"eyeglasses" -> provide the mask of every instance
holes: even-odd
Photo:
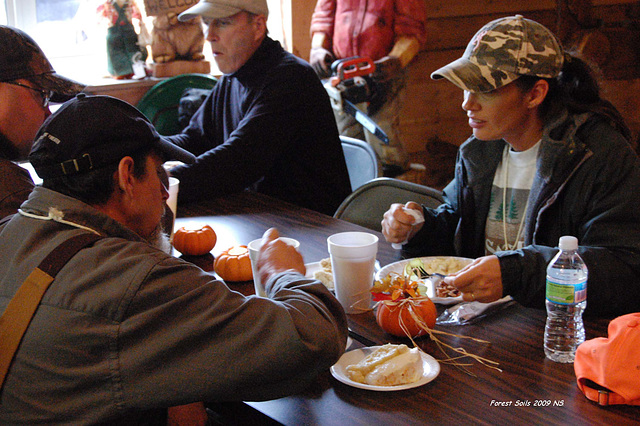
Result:
[[[53,92],[28,86],[28,85],[13,81],[7,81],[3,83],[5,83],[18,86],[23,87],[35,92],[39,95],[42,107],[45,108],[49,106],[50,100],[53,95]]]

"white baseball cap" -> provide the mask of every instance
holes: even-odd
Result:
[[[258,15],[263,15],[267,18],[269,12],[266,0],[200,0],[199,3],[184,11],[179,16],[179,21],[187,21],[200,16],[204,18],[216,19],[225,18],[236,14],[242,11],[246,11]]]

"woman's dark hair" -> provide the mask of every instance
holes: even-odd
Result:
[[[546,124],[565,110],[571,113],[577,113],[592,112],[603,117],[629,141],[631,141],[631,133],[619,111],[608,101],[601,97],[600,88],[594,67],[581,58],[571,53],[565,53],[565,59],[563,67],[557,78],[545,79],[549,84],[549,90],[546,98],[540,108],[541,117]],[[540,78],[532,76],[522,76],[514,82],[522,91],[529,91]]]
[[[43,180],[42,186],[49,189],[59,192],[77,199],[91,205],[101,205],[107,202],[115,189],[113,176],[117,169],[119,161],[96,169],[89,172],[76,175],[57,177]],[[146,170],[146,162],[147,158],[152,152],[152,148],[146,148],[130,155],[134,161],[134,177],[139,178],[144,177]]]

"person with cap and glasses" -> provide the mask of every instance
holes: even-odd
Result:
[[[36,42],[27,34],[16,28],[0,25],[0,102],[0,218],[15,213],[22,202],[26,199],[33,188],[34,184],[28,172],[13,162],[25,160],[28,154],[35,135],[40,126],[51,113],[49,109],[49,102],[64,102],[83,90],[85,86],[57,74]]]
[[[61,106],[40,128],[29,159],[44,182],[36,187],[16,215],[0,226],[0,368],[5,364],[9,337],[16,328],[13,306],[24,307],[34,294],[23,295],[21,284],[29,277],[32,284],[51,273],[54,280],[46,289],[9,361],[0,395],[0,424],[135,424],[166,420],[167,408],[197,401],[233,401],[273,399],[295,392],[308,385],[318,372],[327,370],[343,354],[347,339],[346,315],[336,299],[319,281],[306,278],[303,258],[294,248],[281,241],[275,228],[265,232],[258,267],[269,298],[245,297],[194,265],[154,247],[168,196],[165,160],[178,160],[190,165],[195,157],[162,137],[136,108],[113,97],[81,95]],[[61,247],[80,238],[84,243],[54,270],[56,260],[67,254]]]
[[[436,209],[423,208],[416,203],[394,204],[384,215],[382,223],[384,238],[393,243],[408,241],[403,247],[409,255],[453,255],[476,258],[470,266],[444,281],[460,290],[465,301],[491,302],[509,294],[523,305],[544,308],[546,276],[546,266],[556,253],[560,235],[574,235],[580,242],[579,252],[589,268],[588,314],[626,313],[640,310],[640,163],[631,146],[629,132],[614,105],[601,98],[597,80],[585,61],[564,51],[555,36],[545,27],[519,15],[491,21],[476,33],[461,58],[432,73],[434,79],[445,78],[464,91],[462,109],[466,112],[473,135],[460,147],[453,181],[444,189],[445,203]]]
[[[175,167],[170,173],[180,180],[180,202],[206,197],[213,197],[241,191],[249,188],[276,198],[331,215],[351,191],[348,173],[337,128],[328,96],[310,65],[284,50],[279,43],[267,35],[268,8],[266,0],[201,0],[197,4],[181,13],[179,19],[185,21],[201,16],[207,28],[206,32],[216,63],[223,74],[210,94],[191,119],[189,126],[180,134],[171,137],[173,142],[199,156],[194,164]]]

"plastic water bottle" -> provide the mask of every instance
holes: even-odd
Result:
[[[567,363],[573,363],[577,346],[585,340],[585,334],[582,314],[586,306],[588,270],[583,260],[578,253],[578,239],[572,236],[562,236],[559,241],[560,252],[552,259],[547,268],[546,289],[546,303],[547,317],[544,338],[544,349],[546,357],[556,362]]]

